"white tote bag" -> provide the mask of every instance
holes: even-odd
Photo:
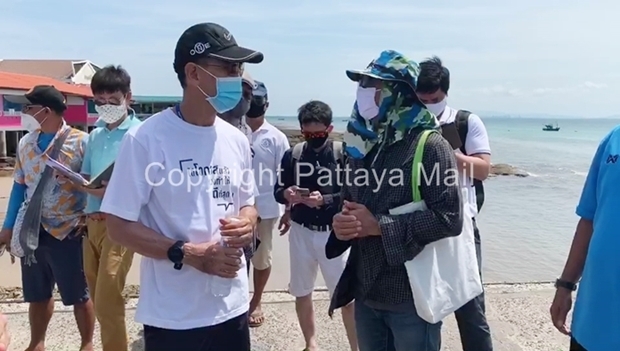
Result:
[[[472,215],[465,201],[463,201],[463,228],[460,235],[439,240],[428,245],[413,259],[405,263],[406,270],[408,275],[416,309],[419,316],[426,321],[433,324],[439,322],[477,296],[481,294],[483,290],[478,268],[473,231]],[[426,209],[426,204],[421,198],[419,191],[419,183],[420,167],[425,143],[430,131],[426,131],[421,137],[414,156],[412,182],[414,195],[412,203],[390,210],[390,214],[400,214],[409,213]],[[464,197],[468,193],[463,189]]]

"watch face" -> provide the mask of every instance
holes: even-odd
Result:
[[[181,263],[184,257],[182,246],[175,244],[175,245],[171,247],[168,251],[168,259],[174,263]]]

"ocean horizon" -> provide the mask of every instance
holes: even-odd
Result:
[[[578,218],[575,210],[592,158],[601,139],[620,122],[614,118],[558,118],[554,119],[509,117],[482,117],[488,131],[492,152],[492,162],[510,164],[528,173],[528,177],[523,178],[506,176],[494,177],[485,181],[485,203],[477,219],[480,228],[483,248],[483,269],[485,282],[511,282],[552,281],[561,273],[572,239]],[[283,128],[299,129],[296,117],[268,116],[270,123]],[[345,130],[348,117],[335,117],[334,130],[340,132]],[[561,129],[556,132],[542,131],[543,125],[556,122]]]

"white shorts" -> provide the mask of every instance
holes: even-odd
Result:
[[[279,224],[279,218],[274,218],[270,219],[264,219],[257,225],[258,237],[260,240],[260,244],[258,248],[255,252],[251,260],[252,264],[256,270],[264,270],[270,268],[272,263],[273,234],[274,231],[276,231]]]
[[[290,258],[290,271],[291,277],[289,285],[289,290],[290,294],[296,297],[303,297],[312,293],[314,289],[319,266],[330,295],[332,295],[343,272],[348,259],[349,249],[339,257],[329,260],[325,254],[325,246],[328,240],[330,233],[329,231],[320,232],[311,230],[292,221],[289,236]]]

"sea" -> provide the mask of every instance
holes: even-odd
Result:
[[[578,218],[575,211],[591,160],[602,138],[620,121],[612,119],[564,119],[549,121],[540,119],[489,117],[483,119],[488,132],[492,151],[492,162],[510,164],[530,174],[524,178],[509,176],[494,177],[485,181],[485,203],[478,217],[478,222],[482,239],[483,261],[483,277],[485,282],[521,282],[552,281],[561,273],[569,250]],[[280,127],[300,128],[295,117],[268,117],[269,122]],[[344,132],[348,118],[334,118],[334,130]],[[561,130],[554,132],[541,130],[546,123],[557,124]]]

